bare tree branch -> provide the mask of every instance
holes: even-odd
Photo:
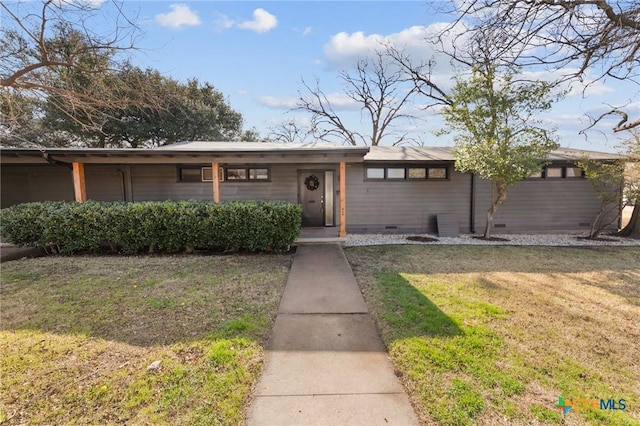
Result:
[[[300,95],[297,109],[311,113],[314,126],[313,132],[318,138],[328,141],[337,141],[350,145],[380,145],[386,139],[395,139],[391,143],[395,145],[408,141],[407,134],[395,131],[397,123],[416,119],[413,115],[407,112],[413,96],[418,90],[416,85],[408,78],[403,70],[397,67],[391,57],[385,52],[377,51],[373,58],[364,58],[358,61],[354,71],[342,71],[339,76],[345,84],[344,94],[360,109],[362,119],[370,125],[370,131],[366,136],[350,128],[341,115],[337,112],[328,96],[321,90],[317,80],[314,88],[303,81],[303,85],[307,92],[306,96]]]
[[[590,129],[597,125],[601,120],[610,115],[617,115],[621,117],[621,120],[611,129],[615,132],[627,131],[640,126],[640,119],[629,122],[628,123],[629,117],[627,113],[617,108],[613,108],[613,109],[600,115],[597,119],[592,119],[592,124],[579,132],[580,134],[584,134]]]
[[[465,0],[455,3],[451,11],[457,18],[433,39],[426,42],[444,44],[445,38],[453,38],[453,50],[442,49],[455,62],[472,66],[474,56],[473,47],[479,44],[493,49],[492,58],[496,66],[515,66],[552,72],[558,84],[577,79],[585,85],[585,90],[595,83],[609,79],[622,80],[640,85],[640,0],[615,1],[611,0]],[[640,120],[629,120],[629,116],[613,128],[616,133],[640,126]],[[617,114],[624,118],[624,114],[632,114],[621,106],[614,106],[610,112],[603,115]],[[416,80],[432,81],[430,73],[426,73]],[[427,96],[433,99],[433,92],[426,92]],[[468,31],[460,32],[459,27],[464,27]],[[584,132],[600,121],[601,117]],[[417,68],[408,66],[409,72]],[[409,64],[405,57],[402,63]]]
[[[116,81],[117,71],[127,64],[125,59],[117,55],[134,48],[133,43],[139,29],[123,12],[119,4],[112,0],[116,15],[98,17],[111,23],[111,29],[103,34],[96,33],[90,21],[104,12],[86,3],[62,0],[48,0],[43,2],[0,2],[0,9],[5,17],[0,33],[0,98],[3,104],[1,127],[8,128],[20,117],[18,105],[11,104],[26,97],[61,108],[82,127],[100,129],[104,122],[104,111],[121,109],[138,101],[122,96],[122,84]]]

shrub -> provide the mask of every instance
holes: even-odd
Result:
[[[198,201],[121,203],[89,202],[84,203],[51,202],[29,203],[13,206],[0,211],[1,233],[8,242],[23,246],[41,247],[59,253],[96,252],[106,249],[123,253],[150,252],[168,252],[191,251],[195,249],[211,250],[276,251],[286,249],[298,235],[301,223],[301,206],[291,203],[266,201],[228,202],[219,204]]]

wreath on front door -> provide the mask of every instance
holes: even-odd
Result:
[[[320,184],[318,177],[314,175],[309,175],[305,180],[305,185],[308,190],[312,191],[317,190]]]

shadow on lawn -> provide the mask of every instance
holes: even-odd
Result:
[[[419,336],[432,337],[451,337],[463,334],[457,323],[444,313],[438,306],[398,273],[387,271],[383,271],[378,274],[378,287],[381,292],[382,300],[386,301],[382,314],[385,322],[389,324],[389,330],[385,330],[385,333],[391,333],[393,340]]]

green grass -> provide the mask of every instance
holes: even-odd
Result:
[[[0,328],[0,422],[8,424],[213,424],[242,424],[245,408],[261,368],[266,340],[270,332],[290,262],[290,257],[274,255],[233,256],[95,257],[53,257],[10,262],[2,265]],[[159,370],[148,370],[147,366],[157,360],[162,361]]]
[[[640,248],[571,249],[565,248],[389,246],[347,249],[347,255],[395,365],[423,423],[444,425],[555,424],[640,425],[639,395],[640,369],[637,355],[640,351]],[[554,407],[559,398],[626,399],[626,411],[570,411],[565,417]]]

